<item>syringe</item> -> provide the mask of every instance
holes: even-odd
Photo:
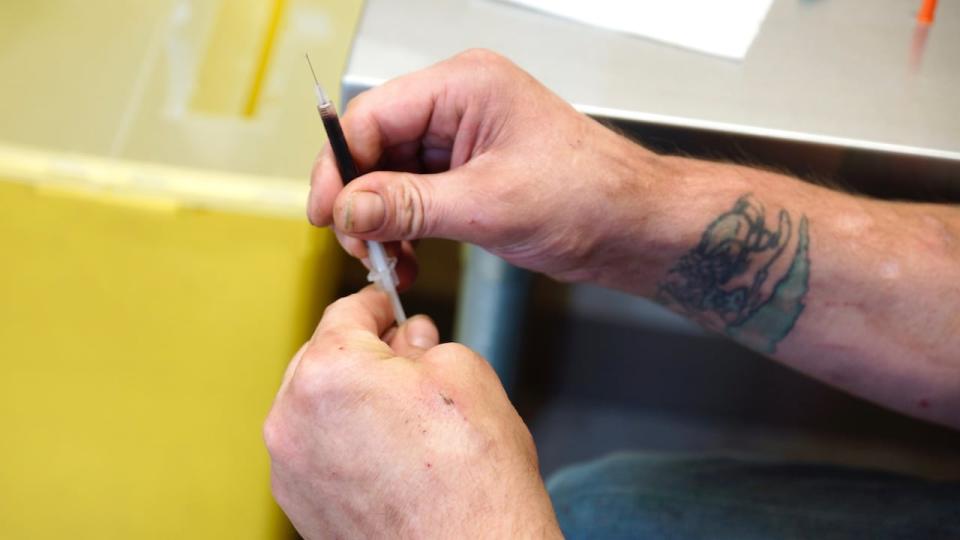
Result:
[[[315,82],[315,90],[318,110],[326,131],[342,181],[345,185],[354,179],[359,175],[348,146],[334,104],[327,96],[320,85],[308,55],[305,55]],[[368,250],[370,270],[368,280],[377,284],[390,298],[397,324],[404,324],[406,317],[397,291],[398,277],[395,268],[396,260],[388,257],[383,245],[379,242],[367,240],[366,245]]]

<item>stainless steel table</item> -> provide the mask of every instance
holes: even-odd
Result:
[[[470,47],[486,47],[507,55],[586,114],[623,121],[738,134],[960,162],[960,2],[940,2],[935,24],[928,28],[917,26],[914,16],[919,0],[776,0],[746,58],[741,62],[726,60],[533,12],[491,0],[367,0],[343,82],[345,99],[391,78],[419,69]],[[461,298],[458,339],[478,348],[509,378],[509,357],[518,324],[517,299],[523,296],[522,274],[479,250],[471,249]]]

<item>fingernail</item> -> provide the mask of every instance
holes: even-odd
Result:
[[[349,232],[358,233],[368,232],[377,229],[383,224],[385,213],[384,201],[380,195],[372,192],[357,192],[349,196],[344,213],[344,229]]]
[[[411,319],[407,322],[405,330],[408,344],[421,349],[428,349],[434,345],[434,332],[432,324],[426,318],[416,317]]]

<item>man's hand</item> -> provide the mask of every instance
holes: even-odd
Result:
[[[560,536],[551,505],[539,474],[536,452],[532,439],[488,363],[469,349],[455,344],[437,345],[438,332],[429,319],[418,315],[399,328],[392,327],[391,307],[385,295],[372,287],[330,305],[313,336],[292,359],[263,431],[272,462],[272,484],[275,498],[305,538],[374,538],[378,537],[505,538]]]
[[[738,166],[652,153],[585,117],[508,60],[487,51],[470,51],[419,72],[393,80],[354,99],[342,121],[360,169],[370,172],[343,188],[329,151],[322,152],[314,171],[308,213],[314,225],[333,225],[343,246],[355,256],[364,256],[363,239],[392,241],[438,236],[477,244],[515,264],[566,281],[588,281],[656,299],[676,311],[814,377],[899,411],[960,428],[960,233],[960,209],[950,205],[876,201],[832,191],[781,174]],[[402,284],[409,284],[415,274],[411,245],[394,243]]]
[[[312,224],[332,225],[345,249],[358,258],[367,255],[363,239],[391,241],[431,237],[449,238],[479,245],[515,264],[565,280],[586,280],[600,271],[608,251],[597,244],[613,237],[613,230],[642,212],[640,196],[658,174],[650,162],[655,156],[581,114],[507,59],[485,50],[469,51],[422,71],[393,80],[352,100],[341,121],[359,169],[371,172],[343,187],[329,146],[321,152],[314,166],[308,212]],[[415,276],[412,252],[407,243],[401,252],[398,271],[405,286]]]

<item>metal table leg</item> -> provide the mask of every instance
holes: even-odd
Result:
[[[531,277],[529,272],[513,266],[476,246],[464,245],[461,252],[465,270],[462,275],[458,300],[455,331],[455,340],[475,350],[491,363],[509,394],[516,377],[517,355],[526,307],[526,299]]]

